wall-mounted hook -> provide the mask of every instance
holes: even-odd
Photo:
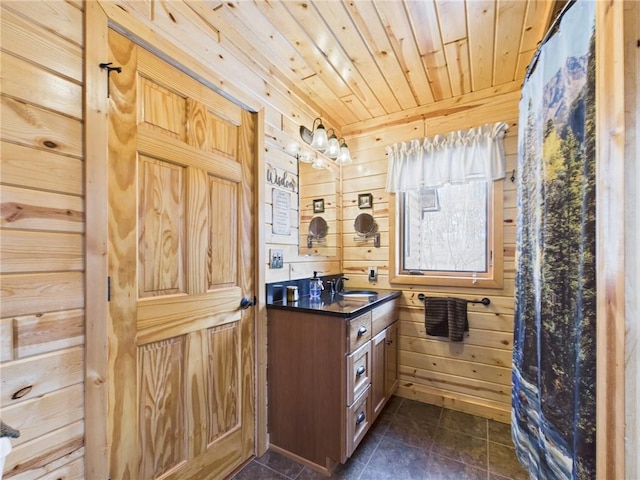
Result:
[[[110,74],[112,71],[116,71],[117,73],[121,73],[122,69],[122,67],[112,67],[112,62],[108,62],[110,63],[101,63],[100,62],[99,67],[104,70],[105,68],[107,71],[107,77],[108,81],[107,86],[107,96],[109,99],[110,95],[110,84],[109,80]]]
[[[516,177],[515,176],[515,170],[514,168],[510,177],[510,179],[512,183],[515,182]]]

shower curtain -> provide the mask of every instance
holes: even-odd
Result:
[[[515,322],[512,379],[512,434],[518,458],[533,479],[586,479],[595,477],[595,407],[596,351],[595,310],[595,104],[594,1],[580,0],[566,7],[539,49],[530,67],[522,90],[519,124],[519,153],[517,173],[518,203],[516,246]]]

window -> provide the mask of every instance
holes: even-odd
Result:
[[[437,187],[424,187],[396,193],[397,209],[394,224],[397,248],[392,258],[392,283],[468,286],[495,288],[502,286],[502,180],[496,181],[476,181],[463,184],[448,184]]]

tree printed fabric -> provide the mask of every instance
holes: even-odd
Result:
[[[578,0],[565,10],[557,30],[542,46],[523,86],[519,117],[518,202],[516,253],[516,301],[512,380],[512,434],[518,458],[534,479],[595,479],[596,336],[595,205],[595,100],[594,2]]]

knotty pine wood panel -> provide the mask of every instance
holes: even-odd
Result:
[[[468,312],[491,313],[496,315],[509,314],[513,314],[514,306],[514,298],[511,296],[500,296],[494,295],[491,299],[490,305],[486,306],[479,304],[468,304]],[[435,293],[435,296],[443,296],[444,294],[431,291],[432,287],[420,289],[416,287],[412,287],[403,291],[401,305],[407,307],[412,307],[423,308],[424,304],[418,297],[421,292],[427,296],[431,293]],[[469,300],[483,297],[483,290],[478,291],[459,287],[449,289],[453,293]],[[485,289],[484,292],[492,291],[496,293],[496,289]]]
[[[466,378],[486,380],[490,383],[496,383],[510,387],[511,385],[511,366],[502,367],[480,364],[473,362],[431,355],[427,356],[414,352],[406,352],[402,352],[403,363],[407,369],[414,368],[426,371],[455,375]]]
[[[82,88],[80,84],[57,75],[10,54],[4,52],[1,61],[3,72],[2,93],[18,100],[50,110],[60,112],[77,119],[82,119]]]
[[[185,257],[185,176],[183,167],[139,155],[138,216],[139,228],[138,255],[138,298],[182,293],[186,293],[185,267],[184,263]]]
[[[15,13],[12,9],[18,6],[18,2],[11,5],[4,1],[0,9],[2,15],[3,23],[0,34],[3,51],[10,52],[22,58],[28,58],[30,62],[35,63],[51,71],[55,71],[60,75],[81,83],[83,78],[82,61],[82,51],[81,46],[62,37],[57,33],[34,23]],[[20,10],[20,14],[24,13],[21,7]]]
[[[519,45],[523,34],[522,30],[513,28],[514,25],[523,25],[526,13],[527,6],[527,2],[500,2],[497,7],[496,15],[495,42],[495,59],[492,85],[507,83],[517,79],[515,76],[519,53],[514,46]]]
[[[365,82],[370,92],[368,96],[373,94],[382,107],[382,111],[376,106],[372,108],[371,102],[363,102],[372,117],[381,113],[401,111],[401,109],[415,107],[418,103],[404,75],[401,82],[390,84],[375,62],[363,62],[358,65],[358,75],[351,80],[361,85]],[[349,58],[362,59],[366,58],[371,54],[360,32],[367,29],[367,25],[362,22],[356,22],[350,16],[347,9],[347,5],[341,2],[314,2],[317,6],[318,11],[332,19],[331,27],[339,43],[343,45]],[[331,60],[340,64],[345,64],[344,60],[332,56]],[[360,96],[364,96],[364,92],[360,91]],[[353,28],[355,22],[358,27]],[[396,64],[396,71],[400,70]],[[389,86],[394,85],[392,90]]]
[[[470,57],[472,61],[471,68],[473,90],[477,90],[487,88],[491,86],[492,82],[494,59],[494,44],[493,40],[494,34],[496,10],[496,2],[489,0],[478,0],[467,4],[468,30],[468,34],[470,42]]]
[[[0,142],[0,148],[2,152],[2,184],[75,195],[82,195],[84,190],[82,185],[83,173],[83,163],[81,159],[66,156],[43,150],[6,142]]]
[[[413,29],[403,9],[396,8],[398,7],[390,2],[378,2],[376,6],[381,22],[384,24],[386,29],[393,32],[391,38],[393,50],[412,88],[413,92],[418,104],[421,105],[432,103],[434,98],[430,83],[425,71],[421,56],[413,37]]]
[[[451,83],[452,96],[456,97],[471,92],[471,76],[469,70],[469,61],[468,40],[465,38],[444,45],[445,54],[447,59],[447,65],[453,80]]]
[[[514,316],[510,314],[497,313],[491,312],[477,311],[472,304],[468,304],[468,315],[469,325],[475,329],[488,330],[495,330],[501,332],[513,332],[514,322]],[[425,311],[423,307],[404,307],[400,309],[399,319],[404,321],[420,323],[424,323],[425,319]]]
[[[209,177],[209,216],[209,242],[207,265],[208,288],[211,289],[234,285],[237,280],[237,266],[238,244],[236,236],[238,229],[238,185],[227,180]]]
[[[83,357],[84,353],[82,347],[74,347],[1,364],[0,365],[0,375],[3,380],[3,387],[0,393],[0,405],[3,409],[12,405],[17,405],[30,399],[42,397],[62,388],[83,383],[84,367]],[[16,393],[31,387],[24,395],[16,399],[12,398]]]
[[[377,13],[373,4],[368,2],[347,2],[342,4],[348,10],[353,22],[366,43],[371,46],[371,53],[378,67],[390,84],[394,86],[394,95],[397,103],[403,108],[410,108],[409,105],[416,102],[411,86],[403,72],[402,67],[396,55],[389,55],[393,50],[392,44],[386,33],[385,26],[377,20]],[[389,105],[395,107],[389,100],[380,99],[388,112],[399,111],[395,109],[389,109]],[[371,114],[368,110],[365,114],[359,115],[360,120]]]
[[[491,382],[487,382],[473,378],[464,377],[419,369],[401,365],[399,368],[399,379],[401,383],[406,382],[411,382],[420,383],[424,385],[441,389],[446,392],[462,393],[468,395],[474,395],[479,397],[497,402],[503,403],[505,410],[510,409],[511,391],[511,385],[502,385]]]
[[[350,180],[362,177],[374,175],[386,175],[388,167],[388,161],[384,152],[382,156],[376,155],[371,158],[364,161],[366,159],[362,159],[357,164],[356,168],[344,168],[342,171],[342,180]]]
[[[36,478],[37,473],[42,473],[46,476],[50,474],[49,468],[63,465],[82,456],[84,452],[84,421],[77,421],[63,427],[36,438],[32,441],[12,449],[11,454],[5,460],[5,472],[11,472],[11,477]]]
[[[402,130],[403,126],[410,125],[416,129],[416,122],[436,118],[442,119],[454,113],[468,111],[483,105],[494,103],[500,96],[511,93],[516,92],[518,96],[521,88],[521,82],[515,81],[510,83],[468,93],[457,97],[453,97],[430,104],[368,120],[352,125],[343,126],[342,131],[350,146],[353,142],[358,142],[358,137],[379,133],[388,129],[398,127]],[[404,136],[399,134],[394,136],[400,141],[417,137]],[[362,149],[366,144],[359,143],[357,150]],[[371,145],[375,144],[367,141]]]
[[[2,139],[11,142],[43,149],[80,158],[83,154],[82,146],[82,124],[79,120],[68,117],[64,115],[48,111],[2,95],[1,100],[0,118],[2,125]]]
[[[9,425],[20,431],[20,437],[11,440],[12,446],[16,447],[31,441],[67,425],[83,419],[84,400],[83,383],[78,383],[54,391],[48,394],[27,400],[18,404],[3,407],[2,414],[2,420]]]
[[[57,460],[51,462],[45,466],[31,469],[30,472],[37,478],[41,478],[47,475],[57,479],[81,480],[87,478],[89,474],[85,471],[85,446],[78,450]]]
[[[84,322],[85,318],[83,308],[65,311],[16,316],[11,319],[14,342],[14,359],[19,359],[77,346],[82,346],[84,342]]]
[[[13,319],[9,318],[0,319],[0,362],[4,362],[14,359],[13,346]]]
[[[486,347],[500,349],[511,350],[513,342],[513,333],[508,331],[504,332],[492,330],[483,330],[472,328],[470,324],[469,331],[464,333],[464,344],[469,345]],[[403,333],[409,336],[419,338],[433,338],[426,334],[425,323],[426,322],[405,322],[401,324]],[[435,337],[436,340],[447,341],[443,338]]]
[[[186,442],[175,440],[185,438],[185,424],[186,408],[184,395],[185,385],[185,338],[182,336],[140,346],[138,350],[138,384],[140,400],[138,404],[139,434],[138,450],[139,454],[139,473],[142,478],[157,478],[186,459]]]
[[[511,351],[482,346],[468,345],[461,343],[457,343],[424,337],[420,338],[409,336],[404,334],[404,321],[399,326],[399,345],[400,365],[403,365],[402,357],[405,351],[410,353],[423,354],[427,360],[431,356],[460,359],[475,363],[510,368],[511,364]]]
[[[82,235],[76,234],[54,233],[47,233],[46,243],[43,239],[43,233],[37,232],[4,230],[0,238],[0,247],[2,251],[2,262],[0,266],[0,273],[19,273],[65,271],[84,271],[84,239]]]
[[[30,23],[42,27],[47,30],[56,34],[63,38],[80,46],[83,46],[83,16],[82,9],[67,2],[49,2],[44,0],[29,2],[3,3],[3,8],[13,11],[23,17]]]
[[[467,413],[492,419],[506,424],[510,423],[511,414],[510,409],[505,403],[480,398],[474,395],[469,395],[459,392],[450,392],[445,390],[424,385],[417,385],[412,382],[406,382],[402,381],[399,384],[396,394],[403,397]]]
[[[77,309],[83,307],[84,299],[83,272],[53,272],[52,273],[12,274],[0,276],[2,309],[2,315],[8,317],[30,314]]]
[[[7,186],[2,186],[2,203],[0,207],[0,227],[5,228],[44,231],[50,231],[82,233],[84,229],[84,208],[83,199],[79,197]]]

